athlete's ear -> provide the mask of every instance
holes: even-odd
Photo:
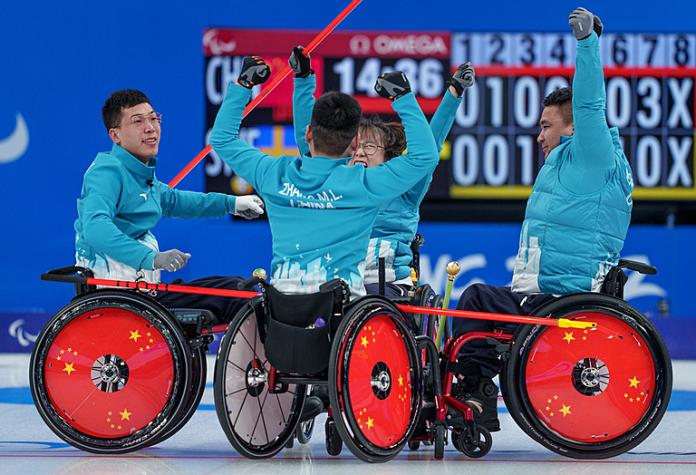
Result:
[[[119,132],[117,128],[110,128],[108,132],[110,137],[113,142],[120,145],[120,141],[121,143]]]
[[[309,145],[312,141],[312,136],[311,125],[307,125],[306,127],[305,134],[305,140]]]

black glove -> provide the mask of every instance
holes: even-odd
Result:
[[[450,80],[450,85],[457,91],[457,95],[460,96],[463,94],[465,88],[473,86],[475,82],[475,71],[473,65],[469,62],[460,65]]]
[[[270,76],[270,68],[260,56],[248,56],[243,59],[242,68],[237,81],[239,85],[249,89],[253,88],[253,86],[261,84],[267,80]]]
[[[288,62],[291,68],[293,69],[295,77],[300,78],[305,78],[314,73],[310,64],[310,56],[304,54],[304,46],[295,46],[289,58]]]
[[[382,97],[392,100],[396,99],[412,91],[411,90],[409,82],[404,73],[396,71],[394,72],[384,73],[378,77],[375,86],[375,91]]]

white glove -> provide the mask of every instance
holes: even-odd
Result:
[[[154,259],[154,269],[158,270],[159,269],[174,272],[184,267],[191,256],[191,254],[180,251],[176,249],[157,253]]]
[[[264,213],[264,203],[257,195],[246,195],[244,196],[237,196],[235,202],[234,215],[242,217],[246,219],[252,219],[257,218]]]

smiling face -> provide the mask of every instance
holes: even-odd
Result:
[[[540,120],[540,132],[537,138],[537,142],[542,146],[545,160],[554,148],[559,145],[561,136],[569,136],[573,134],[573,126],[572,122],[568,123],[560,105],[550,105],[543,109]]]
[[[112,140],[144,163],[147,164],[151,158],[157,156],[160,139],[161,127],[161,115],[155,112],[151,104],[144,102],[131,107],[125,107],[121,109],[121,118],[118,125],[109,129],[109,134]]]
[[[353,165],[360,164],[366,167],[371,167],[379,165],[385,162],[386,158],[384,144],[384,139],[382,131],[374,127],[360,127],[358,134],[358,145],[354,152],[348,165]]]

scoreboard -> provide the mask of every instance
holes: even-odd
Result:
[[[390,70],[405,71],[426,115],[435,112],[453,70],[461,63],[471,60],[477,71],[477,84],[467,91],[443,150],[427,200],[463,200],[526,199],[544,158],[536,139],[543,98],[551,91],[572,84],[576,41],[570,33],[523,33],[367,32],[334,32],[312,55],[312,65],[317,74],[317,94],[334,89],[355,96],[366,113],[393,115],[389,102],[377,96],[373,88],[377,75]],[[602,34],[600,50],[605,71],[608,124],[619,128],[624,149],[634,171],[635,200],[696,201],[694,127],[696,60],[696,34]],[[309,31],[209,29],[204,32],[205,79],[207,128],[209,132],[228,84],[237,78],[243,56],[254,54],[264,57],[275,72],[284,67],[293,45],[309,43],[315,33]],[[242,137],[269,154],[297,154],[291,127],[291,78],[278,87],[243,123]],[[212,153],[206,163],[206,190],[241,193],[252,191]]]

